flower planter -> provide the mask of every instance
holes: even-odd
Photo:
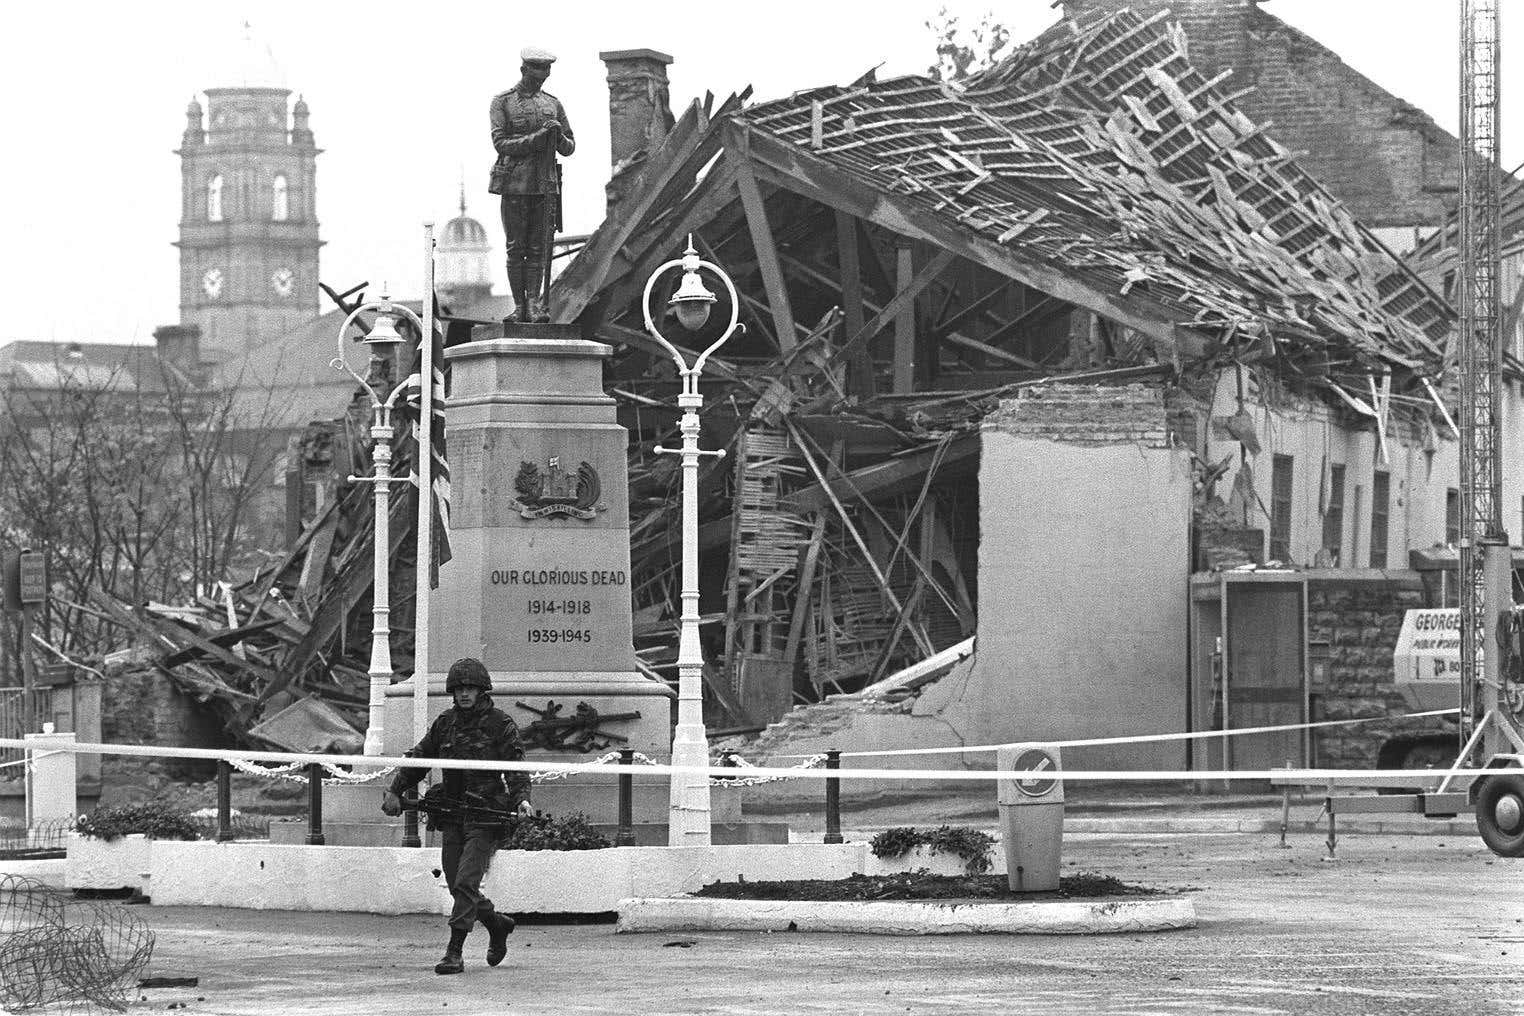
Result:
[[[66,841],[65,884],[69,889],[114,890],[126,888],[148,893],[153,840],[144,834],[130,834],[110,840],[106,840],[69,833]]]
[[[865,868],[862,874],[871,875],[893,874],[925,869],[936,875],[960,876],[968,873],[966,860],[955,854],[941,851],[925,846],[916,846],[903,855],[887,858],[881,858],[868,851],[865,858]]]

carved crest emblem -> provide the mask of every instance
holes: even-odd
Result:
[[[587,461],[582,461],[574,474],[564,469],[558,456],[551,456],[543,471],[538,463],[523,460],[514,482],[517,496],[512,503],[526,520],[562,514],[589,521],[599,512],[607,509],[607,504],[601,501],[601,483],[596,469]]]

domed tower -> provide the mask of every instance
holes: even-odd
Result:
[[[206,89],[205,121],[201,104],[193,99],[186,112],[187,121],[178,154],[182,161],[182,214],[179,231],[181,324],[200,326],[202,354],[210,361],[223,361],[275,340],[319,313],[319,240],[315,206],[315,148],[307,104],[300,98],[288,109],[289,89],[267,83],[278,76],[268,62],[246,61],[234,75],[243,82],[236,86]],[[245,49],[252,52],[252,41],[245,37]]]
[[[491,295],[491,245],[483,225],[466,214],[465,190],[462,183],[460,198],[460,214],[446,223],[437,248],[436,286],[442,302],[458,313]]]

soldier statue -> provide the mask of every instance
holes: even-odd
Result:
[[[531,46],[521,51],[521,81],[493,98],[490,112],[492,141],[497,154],[488,192],[501,195],[501,215],[506,236],[507,270],[519,321],[549,322],[548,297],[552,241],[560,219],[560,170],[555,156],[571,156],[576,144],[560,101],[542,90],[556,57],[546,50]]]

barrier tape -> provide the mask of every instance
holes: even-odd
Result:
[[[30,766],[35,760],[62,753],[62,750],[51,750],[47,751],[30,753],[32,757],[25,757],[7,762],[0,763],[0,769],[8,768],[14,766],[21,765]]]
[[[519,762],[379,756],[353,756],[93,743],[56,744],[59,752],[219,760],[240,760],[378,768],[389,767],[454,769],[472,771],[564,772],[569,776],[600,768],[597,763]],[[1426,777],[1497,775],[1498,769],[1416,770],[1317,769],[1288,767],[1262,770],[1118,770],[1112,771],[1054,770],[1044,774],[1069,782],[1164,782],[1242,780],[1320,783],[1375,784],[1398,776],[1410,781]],[[1028,778],[1016,771],[964,770],[774,768],[757,766],[746,770],[754,776],[824,780],[962,781],[983,782]],[[662,763],[647,763],[646,770],[659,774],[696,773],[711,776],[734,775],[735,767],[707,766],[674,766]],[[38,748],[43,737],[28,741],[0,737],[0,748]],[[1524,755],[1499,755],[1495,758],[1521,760]]]
[[[1330,726],[1341,726],[1458,714],[1458,707],[1392,716],[1366,717],[1308,723],[1202,731],[1065,740],[1046,740],[1038,738],[999,744],[964,746],[951,746],[915,749],[894,749],[841,752],[841,758],[906,755],[960,754],[993,751],[1027,744],[1038,743],[1059,748],[1220,738],[1273,732],[1298,731]],[[803,755],[779,755],[778,758],[803,758]]]

